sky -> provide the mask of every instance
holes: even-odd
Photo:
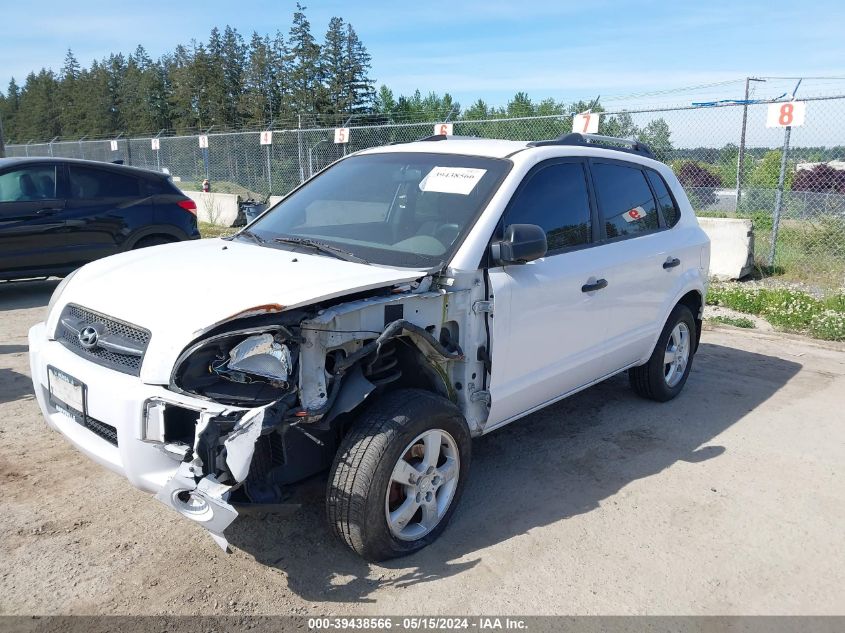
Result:
[[[564,102],[601,96],[605,106],[628,107],[645,104],[687,104],[693,101],[740,98],[746,75],[845,77],[845,2],[840,1],[677,0],[673,2],[606,0],[508,2],[461,0],[423,2],[314,0],[305,4],[314,35],[321,41],[330,17],[337,14],[353,25],[373,57],[372,76],[401,95],[421,91],[449,92],[465,107],[480,97],[492,105],[504,105],[516,91],[526,91],[535,101],[550,97]],[[296,2],[276,0],[207,0],[203,2],[148,0],[140,3],[51,0],[0,0],[0,86],[4,90],[12,76],[22,85],[28,72],[45,67],[59,71],[69,47],[84,66],[113,52],[130,52],[141,43],[154,58],[193,38],[205,41],[212,27],[231,25],[245,35],[288,30]],[[845,92],[845,81],[838,79],[806,80],[804,93],[827,94]],[[771,97],[792,89],[793,79],[754,85],[759,97]],[[704,85],[698,89],[669,93],[663,91]]]

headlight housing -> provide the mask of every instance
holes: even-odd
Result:
[[[296,388],[297,378],[296,373],[299,351],[297,342],[287,329],[278,327],[235,331],[210,337],[191,346],[182,353],[176,363],[171,378],[171,389],[211,399],[224,404],[250,407],[261,406],[279,399]]]
[[[60,299],[62,294],[70,281],[79,269],[76,269],[68,275],[57,285],[52,294],[47,307],[46,318],[49,319],[51,312]]]

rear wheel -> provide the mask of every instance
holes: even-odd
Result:
[[[641,396],[661,402],[670,400],[678,395],[683,388],[691,369],[695,346],[696,327],[693,315],[687,306],[680,304],[675,307],[667,321],[649,360],[646,364],[629,370],[629,381],[634,391]]]
[[[133,250],[170,243],[174,242],[175,240],[167,236],[159,235],[153,235],[141,239],[134,245]]]
[[[469,432],[462,415],[455,405],[438,395],[421,390],[403,389],[385,395],[364,412],[344,439],[334,461],[327,490],[327,515],[336,535],[358,554],[370,561],[378,561],[410,554],[433,542],[444,530],[455,509],[464,486],[471,453]]]

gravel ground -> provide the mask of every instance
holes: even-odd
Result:
[[[324,522],[322,480],[311,481],[300,489],[301,507],[287,516],[243,517],[230,530],[233,553],[226,555],[200,529],[117,476],[89,462],[44,425],[30,389],[25,331],[42,316],[54,282],[0,284],[0,534],[0,614],[505,614],[844,614],[845,610],[845,357],[842,347],[794,337],[729,329],[707,329],[684,394],[663,406],[635,398],[621,375],[475,442],[471,477],[455,520],[437,544],[416,555],[381,566],[365,564],[333,539]]]

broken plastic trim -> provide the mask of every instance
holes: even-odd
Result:
[[[390,323],[378,338],[364,346],[340,362],[337,366],[337,371],[341,373],[356,363],[374,352],[378,353],[381,347],[387,340],[399,336],[404,332],[420,337],[439,355],[447,360],[462,360],[465,356],[458,345],[454,351],[447,350],[429,331],[404,319],[400,319]]]
[[[232,487],[220,483],[212,474],[195,483],[191,464],[182,462],[176,473],[158,493],[155,498],[172,508],[184,516],[202,525],[225,552],[229,545],[223,534],[224,530],[234,521],[239,512],[225,499]]]

